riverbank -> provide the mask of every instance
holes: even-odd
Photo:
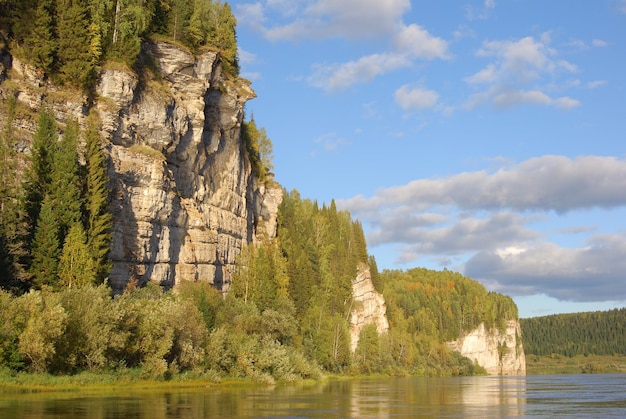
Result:
[[[530,354],[526,356],[526,369],[528,375],[557,374],[603,373],[626,373],[626,356],[622,355],[587,355],[589,356],[578,355],[570,358],[562,355],[556,354],[549,356],[539,356]]]
[[[157,380],[142,378],[139,370],[126,370],[122,373],[100,372],[102,373],[84,372],[74,375],[68,375],[56,376],[48,374],[38,374],[21,372],[17,373],[3,369],[0,373],[0,392],[6,393],[10,392],[21,393],[95,391],[99,392],[121,388],[136,390],[152,390],[172,388],[182,389],[203,388],[216,386],[225,387],[256,385],[260,384],[248,380],[238,379],[220,379],[210,374],[197,375],[183,374],[174,376],[169,379],[161,379]]]

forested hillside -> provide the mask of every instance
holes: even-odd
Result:
[[[450,271],[436,271],[423,268],[416,268],[406,271],[386,270],[380,273],[378,282],[382,288],[387,305],[387,314],[391,327],[389,341],[393,343],[389,350],[403,366],[408,367],[414,371],[444,371],[466,374],[474,373],[475,366],[449,352],[445,342],[456,340],[459,336],[476,328],[483,321],[487,328],[497,327],[501,330],[505,328],[507,320],[517,319],[518,315],[516,306],[512,299],[501,294],[489,292],[479,283],[458,273]]]
[[[79,89],[90,90],[94,85],[98,67],[106,60],[120,61],[130,66],[136,65],[142,41],[146,36],[164,36],[193,50],[207,46],[220,51],[230,74],[238,74],[237,49],[235,30],[236,20],[228,4],[219,1],[167,0],[1,0],[0,5],[0,30],[1,40],[9,44],[13,55],[23,57],[38,68],[46,76],[60,84]]]
[[[626,308],[603,311],[554,315],[530,318],[520,320],[523,333],[524,346],[527,354],[546,356],[557,354],[572,357],[578,355],[610,355],[619,354],[626,355]]]

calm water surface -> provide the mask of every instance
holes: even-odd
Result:
[[[170,418],[389,418],[434,417],[447,418],[542,417],[593,418],[626,417],[626,374],[605,375],[570,375],[513,377],[415,378],[345,380],[305,385],[286,385],[271,387],[217,388],[177,391],[126,392],[122,390],[106,395],[57,394],[33,395],[0,394],[0,418],[143,418],[149,419]]]

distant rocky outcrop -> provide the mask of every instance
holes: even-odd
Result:
[[[508,320],[504,332],[497,328],[487,329],[483,322],[477,328],[455,341],[448,343],[449,347],[482,366],[491,375],[526,375],[526,367],[525,355],[521,337],[521,328],[518,320]]]
[[[140,284],[150,280],[171,288],[182,280],[207,281],[224,291],[228,290],[235,260],[244,244],[254,242],[257,235],[272,238],[276,233],[277,208],[282,199],[282,188],[277,184],[260,182],[253,173],[240,132],[244,116],[244,103],[256,95],[245,80],[224,76],[219,53],[209,51],[193,55],[182,47],[168,42],[145,42],[140,57],[146,64],[140,76],[120,65],[107,65],[101,72],[94,101],[82,94],[65,92],[45,80],[31,67],[13,58],[11,70],[2,73],[13,80],[11,91],[0,92],[4,96],[11,94],[23,105],[35,112],[44,104],[51,107],[61,124],[71,117],[83,124],[90,109],[96,109],[102,121],[102,135],[110,158],[109,165],[113,220],[112,267],[109,282],[114,289],[121,290],[132,280]],[[25,132],[35,132],[36,118],[20,122]]]
[[[360,333],[364,326],[371,324],[375,324],[379,334],[383,333],[389,330],[389,324],[386,315],[386,304],[383,296],[375,290],[372,282],[370,269],[364,266],[361,266],[356,277],[352,282],[353,294],[353,307],[350,320],[351,349],[354,353],[357,347]]]

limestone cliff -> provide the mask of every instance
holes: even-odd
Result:
[[[353,307],[350,319],[351,349],[354,353],[357,347],[359,339],[359,335],[364,326],[371,324],[375,324],[379,334],[386,332],[389,328],[389,324],[386,315],[386,308],[385,301],[382,295],[375,290],[371,279],[371,273],[369,268],[363,266],[359,268],[358,274],[352,283],[353,293]]]
[[[511,320],[506,323],[504,333],[496,328],[488,330],[483,323],[477,328],[454,342],[448,342],[450,348],[459,352],[464,356],[484,367],[490,375],[526,375],[525,355],[521,339],[521,329],[519,321]]]
[[[283,198],[280,186],[263,184],[254,176],[240,132],[245,102],[256,95],[244,80],[226,77],[223,73],[219,53],[207,51],[195,56],[168,41],[144,43],[141,56],[151,69],[140,77],[123,67],[107,66],[101,71],[94,102],[79,94],[67,94],[43,79],[29,66],[13,58],[3,76],[12,82],[8,88],[6,81],[0,85],[0,95],[13,94],[21,104],[36,113],[42,105],[50,106],[61,124],[71,116],[83,124],[90,107],[98,111],[102,121],[102,133],[110,158],[109,164],[114,222],[111,255],[113,266],[109,280],[113,289],[123,289],[131,279],[138,282],[152,281],[171,287],[183,280],[208,281],[224,291],[228,289],[234,262],[243,245],[254,241],[257,234],[270,238],[275,236],[277,208]],[[22,120],[25,131],[35,132],[35,120]]]

